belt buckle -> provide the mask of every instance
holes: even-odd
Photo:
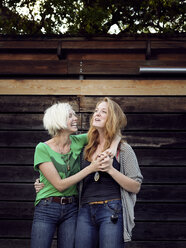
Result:
[[[66,197],[61,197],[60,202],[61,205],[63,205],[67,203],[62,201],[66,199]]]

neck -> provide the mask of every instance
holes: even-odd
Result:
[[[71,142],[69,133],[64,132],[62,133],[61,133],[57,135],[53,138],[54,140],[54,142],[56,146],[60,153],[65,153],[69,152],[70,148],[70,146]]]
[[[104,131],[100,130],[98,130],[99,134],[99,144],[97,148],[97,151],[102,152],[105,144],[105,140]]]

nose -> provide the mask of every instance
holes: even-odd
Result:
[[[98,109],[95,114],[96,116],[100,116],[100,112],[101,113]]]

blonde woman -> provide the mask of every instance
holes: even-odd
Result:
[[[91,162],[89,166],[80,171],[80,163],[79,156],[82,149],[87,142],[87,134],[73,135],[72,134],[77,131],[77,118],[71,106],[67,103],[57,103],[48,108],[45,112],[43,122],[45,128],[51,136],[51,138],[45,142],[41,142],[36,146],[34,158],[34,169],[40,173],[40,181],[44,187],[40,190],[36,187],[37,193],[35,203],[35,209],[31,237],[31,248],[50,248],[56,228],[58,233],[58,248],[73,248],[74,246],[76,224],[78,208],[78,192],[76,184],[89,174],[100,170],[101,163],[110,158],[105,154]],[[118,143],[118,136],[115,141]]]
[[[134,206],[136,198],[136,194],[139,192],[142,180],[142,176],[138,164],[135,154],[131,147],[126,142],[121,142],[118,147],[118,151],[114,159],[109,159],[101,164],[99,172],[94,172],[90,174],[81,182],[79,195],[80,197],[80,206],[77,223],[75,245],[76,248],[80,248],[84,247],[89,248],[94,248],[98,246],[101,248],[124,248],[124,241],[130,241],[134,224]],[[82,170],[88,167],[100,153],[109,147],[117,133],[121,133],[121,129],[125,127],[127,123],[126,117],[125,115],[117,103],[108,98],[105,98],[97,104],[95,111],[91,120],[90,127],[88,134],[88,144],[85,148],[84,153],[84,157],[81,163],[81,168]]]

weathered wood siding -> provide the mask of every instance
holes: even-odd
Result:
[[[185,157],[186,151],[186,97],[182,96],[113,96],[112,99],[119,103],[122,108],[127,115],[128,121],[128,125],[123,134],[127,137],[128,143],[132,145],[137,155],[142,172],[144,176],[144,182],[141,191],[138,196],[138,201],[136,207],[136,225],[133,236],[133,242],[127,245],[127,247],[136,248],[186,248],[186,187],[185,183],[186,167]],[[49,135],[43,130],[42,121],[43,111],[54,102],[59,101],[66,101],[70,102],[78,114],[79,118],[79,131],[83,132],[87,131],[89,124],[89,118],[95,106],[96,102],[102,98],[97,96],[39,96],[32,95],[28,96],[2,95],[0,98],[0,131],[1,135],[0,144],[0,194],[1,198],[0,209],[0,248],[15,247],[29,247],[30,232],[34,208],[33,202],[35,197],[33,186],[33,182],[37,176],[33,169],[33,160],[34,148],[38,142],[46,140]]]
[[[186,242],[186,103],[186,81],[185,74],[141,74],[139,68],[144,67],[169,68],[186,68],[186,36],[176,37],[148,37],[144,36],[111,38],[97,37],[90,39],[80,37],[62,38],[58,37],[54,38],[0,37],[0,248],[29,248],[31,225],[33,217],[35,195],[33,184],[38,175],[33,169],[33,157],[36,144],[47,139],[49,135],[43,130],[42,119],[44,110],[56,101],[65,101],[71,103],[79,117],[79,132],[87,132],[89,125],[89,119],[97,101],[106,96],[111,96],[113,100],[119,103],[128,118],[128,126],[123,132],[128,142],[135,150],[144,178],[144,182],[140,191],[135,209],[136,215],[136,226],[133,233],[133,242],[127,243],[126,248],[186,248]],[[56,248],[56,238],[52,246]]]

